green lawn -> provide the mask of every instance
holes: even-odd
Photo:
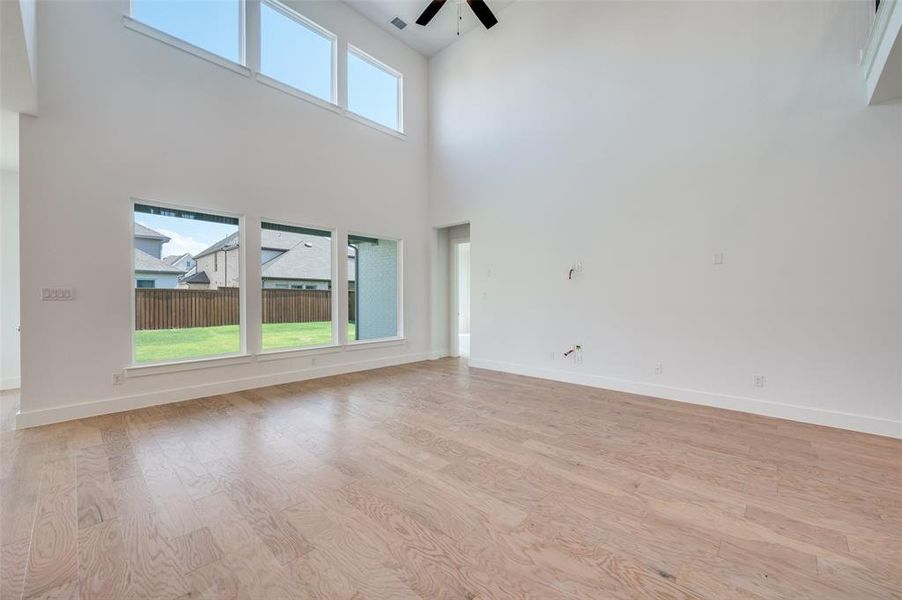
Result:
[[[237,325],[227,326],[162,330],[147,330],[137,331],[135,335],[136,351],[136,363],[170,361],[235,353],[239,351],[239,329]],[[331,322],[309,322],[302,323],[263,324],[263,349],[268,350],[326,345],[331,343]],[[354,336],[354,323],[348,323],[348,335],[351,340]]]

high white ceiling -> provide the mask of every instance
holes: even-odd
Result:
[[[452,43],[457,39],[457,20],[458,10],[457,1],[462,2],[460,9],[460,35],[476,26],[483,27],[464,0],[448,0],[431,22],[425,27],[417,25],[415,21],[431,0],[344,0],[350,5],[375,23],[425,56],[431,56]],[[499,12],[515,0],[486,0],[487,4],[499,20],[498,27],[503,25],[503,19]],[[399,30],[389,22],[397,15],[408,24],[405,29]]]

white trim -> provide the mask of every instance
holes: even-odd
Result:
[[[247,67],[247,13],[246,0],[239,0],[239,54],[239,61],[240,65]]]
[[[351,120],[367,126],[394,137],[405,141],[407,138],[406,134],[402,131],[395,130],[358,114],[348,109],[343,109],[344,115]]]
[[[434,350],[429,353],[429,360],[436,360],[450,356],[448,348],[442,350]]]
[[[229,366],[248,363],[254,361],[254,356],[249,354],[230,354],[220,356],[208,357],[178,361],[156,363],[136,364],[128,366],[124,369],[128,378],[174,373],[186,371]]]
[[[421,361],[428,359],[428,353],[423,352],[364,360],[348,364],[320,366],[209,383],[148,393],[28,411],[18,411],[15,426],[20,429],[153,406],[274,385],[284,384],[329,376],[374,369]]]
[[[323,99],[264,74],[257,72],[254,78],[257,82],[289,95],[300,99],[331,112],[338,114],[342,114],[346,111],[338,105]]]
[[[653,397],[796,421],[857,431],[902,439],[902,421],[873,417],[757,399],[697,390],[679,388],[609,377],[534,367],[527,365],[471,358],[468,363],[470,367],[504,372]]]
[[[353,54],[366,62],[390,75],[394,76],[397,80],[397,84],[398,104],[397,108],[398,130],[376,123],[387,130],[402,134],[404,133],[404,119],[403,100],[404,96],[403,77],[402,73],[350,43],[347,43],[347,54]],[[362,118],[365,124],[375,122],[355,113],[348,108],[348,114],[357,116]]]
[[[406,345],[407,341],[406,338],[400,337],[392,337],[388,338],[381,338],[369,340],[361,340],[349,341],[344,345],[344,349],[348,351],[352,351],[379,348]]]
[[[338,75],[337,56],[338,36],[288,6],[276,0],[260,0],[260,5],[264,4],[291,20],[308,29],[313,33],[322,36],[331,42],[331,78],[330,85],[331,99],[325,102],[336,105],[338,96],[338,89],[337,85]],[[260,60],[261,64],[258,67],[258,73],[262,75],[262,52],[263,38],[262,19],[261,15],[260,20],[258,44],[261,52]],[[321,100],[315,96],[288,84],[284,84],[288,89],[295,90]],[[279,81],[271,77],[266,76],[273,81]]]
[[[170,46],[237,73],[249,78],[253,72],[247,66],[237,63],[219,55],[199,47],[142,22],[128,15],[123,15],[122,20],[123,24],[126,28],[162,42]],[[245,52],[243,45],[238,52],[243,56]],[[244,19],[242,18],[241,30],[244,30]]]
[[[862,70],[866,86],[868,104],[878,104],[882,102],[894,102],[897,98],[885,97],[875,97],[879,84],[885,73],[890,56],[899,36],[902,35],[902,0],[881,0],[880,7],[876,14],[874,23],[862,53]]]
[[[0,390],[8,390],[19,389],[21,386],[21,377],[8,377],[6,378],[0,379]]]
[[[265,350],[256,355],[257,362],[265,362],[275,360],[279,360],[326,354],[342,353],[342,346],[337,344],[330,345]]]

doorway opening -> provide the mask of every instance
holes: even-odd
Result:
[[[454,301],[455,309],[452,313],[452,318],[455,322],[452,326],[452,336],[457,342],[457,356],[468,359],[470,355],[470,241],[458,240],[453,245],[454,268],[451,273],[455,283],[453,292],[455,296]]]

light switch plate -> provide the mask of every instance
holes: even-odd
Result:
[[[44,301],[73,301],[74,293],[72,288],[41,288],[41,299]]]

